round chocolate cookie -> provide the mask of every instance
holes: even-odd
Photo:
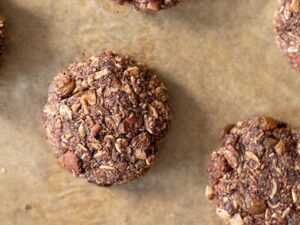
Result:
[[[133,57],[119,55],[112,52],[105,52],[72,64],[56,76],[49,88],[49,97],[43,113],[43,123],[47,139],[51,145],[55,154],[64,167],[75,175],[102,186],[106,186],[118,183],[124,183],[144,175],[151,166],[156,157],[158,149],[157,143],[165,134],[168,129],[171,117],[171,112],[168,100],[167,89],[145,65],[136,61]]]
[[[210,182],[206,189],[206,196],[211,200],[216,198],[217,206],[217,214],[227,223],[233,225],[256,225],[260,224],[271,225],[300,225],[300,133],[300,132],[286,124],[275,120],[269,117],[259,116],[243,122],[239,122],[235,125],[227,126],[224,130],[222,137],[222,147],[212,153],[212,157],[208,167]]]
[[[290,62],[294,68],[300,71],[300,0],[279,0],[279,4],[277,12],[275,13],[274,22],[276,34],[276,42],[279,47],[284,54],[288,56]]]
[[[0,57],[1,55],[4,47],[5,35],[5,19],[0,16]]]
[[[126,2],[132,3],[135,7],[137,10],[145,12],[157,12],[163,9],[169,8],[176,5],[180,0],[116,0],[121,4],[122,4]]]

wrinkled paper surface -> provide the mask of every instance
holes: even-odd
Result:
[[[277,1],[269,0],[253,0],[249,1],[231,0],[185,0],[177,7],[154,15],[135,12],[130,5],[119,6],[108,0],[0,0],[0,14],[6,17],[8,25],[8,36],[6,48],[0,64],[0,224],[5,225],[83,225],[216,225],[221,223],[216,217],[214,205],[205,199],[204,192],[207,181],[206,168],[211,151],[219,146],[218,136],[222,128],[226,125],[256,114],[267,114],[283,120],[295,126],[300,126],[300,108],[299,99],[300,75],[291,68],[274,43],[274,36],[272,20]],[[119,52],[132,55],[149,65],[166,84],[169,89],[174,115],[171,129],[166,138],[161,142],[159,158],[147,176],[129,184],[116,186],[109,188],[101,188],[74,177],[60,168],[45,141],[40,120],[43,105],[46,103],[48,86],[53,76],[73,61],[106,49],[112,49]]]

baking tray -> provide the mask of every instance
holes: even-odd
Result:
[[[6,17],[8,24],[8,36],[6,48],[0,64],[0,197],[0,224],[7,225],[57,225],[200,225],[216,225],[221,223],[216,217],[214,206],[205,199],[204,192],[207,181],[206,167],[211,151],[217,148],[219,144],[218,134],[226,124],[235,122],[256,114],[267,114],[296,126],[300,126],[300,110],[299,97],[300,75],[291,68],[274,43],[274,34],[272,20],[277,1],[269,0],[253,0],[249,1],[231,0],[185,0],[175,8],[155,14],[144,14],[135,12],[130,5],[119,6],[108,0],[0,0],[0,14]],[[101,188],[74,177],[60,168],[45,141],[41,124],[41,112],[47,98],[47,88],[53,76],[72,61],[107,49],[111,49],[121,53],[132,55],[148,64],[166,84],[169,89],[174,115],[170,131],[165,139],[161,142],[159,158],[147,176],[128,184],[105,188]]]

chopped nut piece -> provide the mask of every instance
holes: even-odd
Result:
[[[285,144],[283,140],[280,140],[275,147],[275,150],[277,154],[282,156],[285,152],[286,151]]]
[[[88,152],[88,150],[84,145],[80,144],[78,144],[78,147],[82,150],[86,152]]]
[[[88,76],[87,81],[89,85],[93,85],[91,84],[94,80],[94,76],[95,76],[93,73],[92,75]]]
[[[148,107],[149,107],[149,111],[150,111],[153,118],[156,119],[158,118],[158,114],[155,108],[149,104]]]
[[[82,96],[81,101],[85,101],[86,102],[90,105],[96,105],[97,101],[97,99],[95,91],[92,90],[87,92]]]
[[[91,131],[92,136],[94,137],[98,136],[100,132],[102,127],[100,126],[102,125],[96,124],[92,126]]]
[[[103,160],[107,157],[109,157],[109,154],[105,151],[98,151],[93,157],[98,160]]]
[[[63,155],[63,161],[65,168],[76,173],[79,173],[81,169],[81,164],[79,159],[76,155],[75,153],[68,151],[67,153]]]
[[[230,133],[230,130],[235,126],[232,124],[228,124],[230,125],[225,126],[222,131],[220,135],[220,138],[224,138],[225,136],[226,135]]]
[[[297,12],[299,12],[300,7],[299,6],[299,0],[291,0],[291,6],[290,4],[292,11]]]
[[[282,214],[282,219],[286,218],[287,217],[291,210],[291,208],[289,207],[287,208],[286,208]]]
[[[127,70],[126,71],[133,75],[137,75],[141,72],[140,71],[139,67],[135,66],[136,67],[131,67],[127,68]]]
[[[228,220],[232,218],[231,217],[229,213],[225,210],[220,208],[217,208],[216,212],[219,217],[225,221],[230,221]]]
[[[121,153],[121,154],[126,152],[127,143],[126,139],[122,138],[120,138],[116,140],[115,147],[118,152]]]
[[[120,130],[123,132],[127,132],[133,129],[139,128],[142,124],[142,121],[139,116],[134,113],[132,113],[126,118],[125,118],[121,126],[120,125]]]
[[[271,138],[266,138],[264,141],[265,148],[266,147],[269,151],[269,149],[273,149],[276,145],[278,142],[278,140]]]
[[[254,153],[250,151],[247,151],[245,152],[246,160],[253,160],[257,162],[258,164],[260,162],[258,158]]]
[[[85,102],[82,98],[81,101],[81,108],[82,108],[85,115],[89,115],[90,111],[86,101]]]
[[[65,97],[72,93],[72,92],[75,88],[75,82],[71,75],[67,75],[61,74],[62,75],[58,76],[58,80],[57,83],[59,91],[62,97]]]
[[[225,149],[224,154],[226,159],[232,168],[237,168],[238,166],[238,160],[235,154],[233,153],[235,152],[230,151]]]
[[[104,69],[95,73],[94,79],[98,80],[105,76],[109,74],[109,73],[108,69]]]
[[[74,113],[78,111],[81,105],[78,103],[74,103],[71,107],[71,108],[73,112]]]
[[[215,198],[215,194],[212,187],[210,186],[206,186],[205,195],[207,198],[207,199],[212,200]]]
[[[147,157],[145,152],[141,150],[137,150],[135,153],[135,155],[138,159],[145,160],[146,158]]]
[[[86,135],[84,127],[84,123],[81,123],[78,129],[79,134],[81,137],[85,137]]]
[[[60,114],[63,118],[65,118],[69,120],[72,120],[72,112],[70,108],[66,105],[61,105],[59,110]]]
[[[240,213],[239,215],[238,213],[234,215],[230,220],[229,225],[244,225],[244,222],[240,215]]]
[[[56,114],[56,106],[54,105],[50,105],[50,104],[46,106],[45,106],[43,110],[43,113],[46,114],[52,115],[52,116]]]

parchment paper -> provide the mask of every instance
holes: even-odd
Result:
[[[274,0],[184,0],[178,7],[153,15],[142,14],[133,11],[131,6],[117,6],[110,0],[0,0],[0,13],[8,19],[8,37],[6,49],[0,64],[0,225],[153,225],[217,225],[221,222],[216,218],[214,204],[209,203],[204,196],[204,190],[207,182],[206,167],[211,151],[219,146],[218,135],[224,125],[261,113],[273,116],[296,126],[300,126],[300,108],[299,99],[300,75],[291,68],[275,46],[272,19],[276,4]],[[133,55],[141,61],[148,63],[150,68],[156,71],[169,88],[174,115],[171,131],[160,145],[160,155],[153,168],[147,176],[129,184],[107,188],[100,188],[73,177],[59,167],[44,139],[40,121],[42,108],[47,98],[47,88],[53,76],[74,60],[100,51],[106,49],[112,49],[122,53]]]

